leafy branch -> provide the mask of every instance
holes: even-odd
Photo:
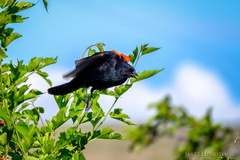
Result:
[[[212,115],[212,109],[210,108],[203,117],[199,119],[192,116],[188,114],[186,110],[182,107],[175,106],[171,105],[171,100],[169,96],[158,102],[150,104],[149,108],[155,110],[155,114],[151,117],[150,117],[146,123],[141,124],[135,128],[131,128],[127,131],[128,137],[131,141],[130,150],[142,150],[155,142],[159,139],[165,136],[177,136],[175,134],[177,130],[182,129],[186,132],[187,137],[180,137],[185,140],[182,145],[175,147],[176,159],[183,160],[187,160],[192,158],[187,156],[187,153],[200,153],[205,151],[211,153],[227,153],[228,148],[230,147],[230,143],[233,139],[231,135],[233,134],[233,130],[231,128],[223,126],[219,124],[214,124],[211,117]],[[228,159],[225,157],[217,157],[220,159]],[[213,157],[204,157],[206,158],[218,158],[213,155]],[[229,158],[230,159],[232,152]]]

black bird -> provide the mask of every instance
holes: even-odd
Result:
[[[113,51],[98,52],[93,55],[89,57],[83,58],[75,62],[76,66],[75,70],[65,75],[64,74],[64,78],[73,77],[73,78],[70,82],[57,86],[48,89],[48,94],[59,95],[63,95],[74,91],[80,88],[86,87],[86,88],[91,86],[91,95],[94,90],[100,90],[119,85],[123,84],[128,78],[132,77],[136,78],[137,74],[134,68],[127,63],[130,61],[130,57],[119,53],[113,50]]]

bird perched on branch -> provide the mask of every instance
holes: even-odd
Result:
[[[64,78],[73,77],[73,78],[70,82],[57,86],[48,89],[48,94],[59,95],[64,95],[68,93],[72,92],[80,88],[86,87],[86,88],[91,86],[91,95],[94,90],[100,90],[119,85],[123,84],[128,78],[135,77],[136,79],[137,74],[134,68],[127,63],[130,61],[130,57],[112,50],[112,51],[97,52],[93,55],[89,57],[83,58],[75,62],[76,66],[75,70],[63,76]]]

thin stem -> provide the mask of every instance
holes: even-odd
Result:
[[[115,97],[115,100],[110,108],[107,113],[104,117],[102,121],[99,123],[95,129],[96,131],[103,123],[104,122],[105,122],[108,116],[111,112],[111,111],[115,105],[119,98],[118,96],[116,99]]]
[[[81,116],[81,118],[79,121],[78,119],[78,123],[74,126],[79,126],[82,122],[82,121],[85,116],[86,111],[85,108]]]
[[[80,116],[81,117],[78,121],[75,126],[79,126],[82,122],[83,118],[85,117],[85,113],[89,112],[84,108],[87,106],[84,105],[83,111]],[[89,100],[88,98],[88,94],[87,89],[86,87],[85,98],[85,104],[87,100],[87,104]]]
[[[33,107],[37,112],[38,114],[43,127],[44,127],[45,133],[46,131],[46,130],[43,119],[42,119],[39,109],[36,109],[38,108],[34,105],[34,101],[35,100],[31,101]]]
[[[230,153],[227,159],[228,160],[230,160],[233,154],[234,148],[235,148],[237,143],[240,139],[239,140],[240,135],[240,131],[239,131],[236,137],[236,139],[235,139],[230,151]]]
[[[22,146],[23,142],[22,144],[21,139],[18,133],[18,131],[14,131],[16,132],[17,140],[16,142],[21,150],[21,151],[23,154],[21,155],[25,155],[27,153],[24,151],[24,147]],[[27,143],[26,141],[25,143]],[[18,142],[19,142],[19,143],[18,144]]]
[[[133,65],[135,69],[139,60],[142,55],[142,51],[139,51],[135,60],[134,64]]]

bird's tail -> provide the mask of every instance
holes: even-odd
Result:
[[[72,80],[71,82],[67,83],[57,86],[53,87],[48,89],[48,93],[54,95],[64,95],[68,93],[72,92],[78,89],[79,87],[80,89],[80,86],[74,83],[73,82]]]

